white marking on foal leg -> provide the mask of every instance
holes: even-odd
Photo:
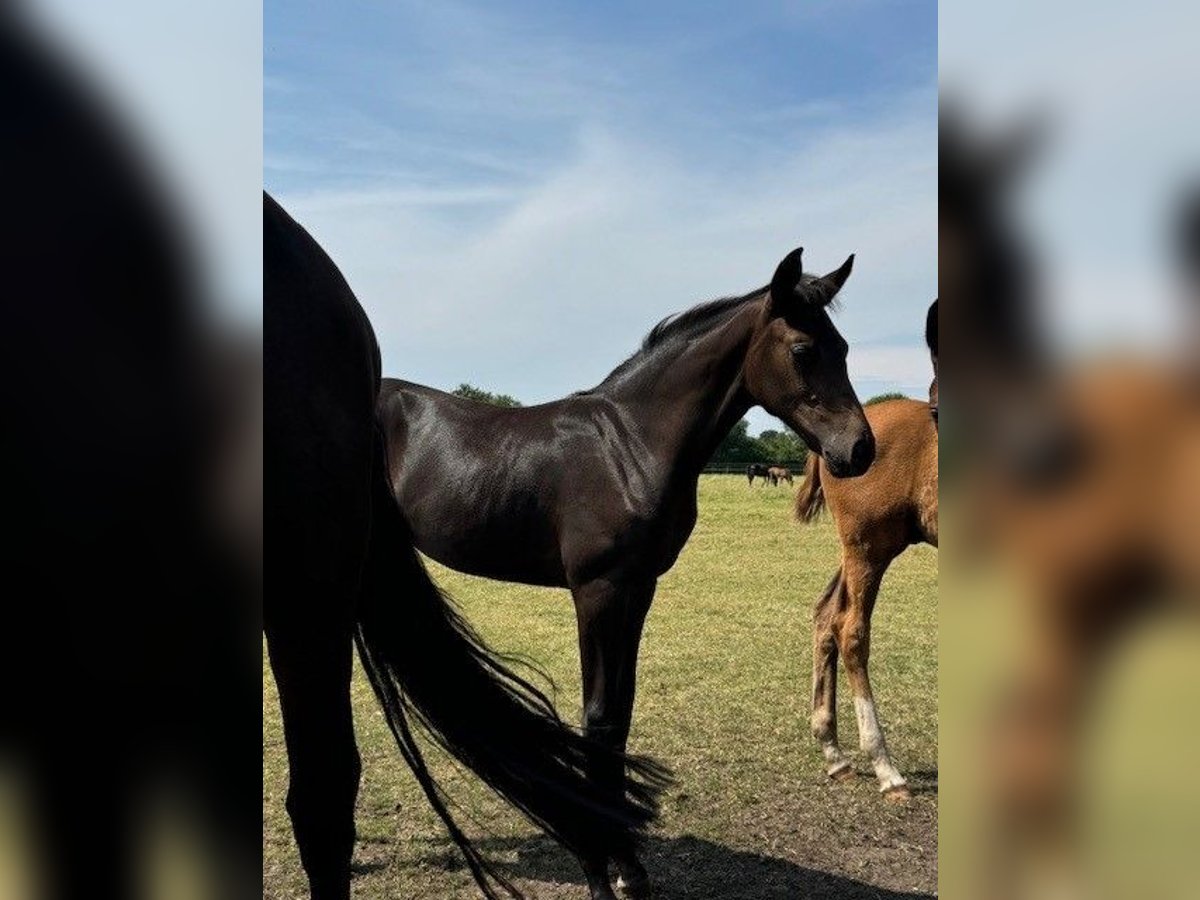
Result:
[[[836,778],[840,777],[850,770],[851,764],[844,756],[838,744],[836,733],[836,723],[832,714],[826,709],[819,707],[813,711],[811,719],[812,732],[820,744],[822,754],[826,762],[826,770],[829,777]]]
[[[854,701],[861,748],[870,758],[875,772],[880,784],[880,791],[885,793],[904,787],[907,782],[890,761],[884,737],[873,701],[867,698],[856,696]]]

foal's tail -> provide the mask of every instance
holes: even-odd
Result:
[[[797,517],[801,522],[810,523],[816,518],[825,506],[825,498],[820,477],[820,462],[821,458],[818,453],[809,452],[807,460],[804,481],[796,495],[795,510]]]
[[[411,726],[418,722],[438,745],[462,762],[522,813],[582,859],[595,859],[631,848],[641,832],[657,815],[658,797],[670,778],[665,768],[644,759],[620,757],[630,776],[627,796],[620,799],[596,787],[586,774],[591,760],[615,759],[616,755],[568,727],[558,717],[549,699],[482,642],[430,579],[414,548],[410,529],[392,495],[381,454],[373,471],[373,529],[355,636],[362,662],[402,753],[487,898],[498,898],[500,890],[519,897],[517,889],[481,855],[451,817],[447,798],[427,766]]]

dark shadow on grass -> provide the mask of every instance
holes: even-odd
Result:
[[[751,852],[735,850],[691,835],[674,838],[649,838],[642,855],[655,887],[655,900],[796,900],[801,897],[816,900],[932,900],[933,894],[889,890],[835,874],[805,868],[790,862]],[[484,838],[475,843],[506,877],[534,882],[579,885],[580,897],[586,895],[582,873],[575,859],[550,839],[540,836],[528,838]],[[433,851],[424,863],[455,872],[464,868],[461,856],[452,850]]]
[[[938,794],[938,769],[920,770],[906,774],[910,789],[913,794]]]

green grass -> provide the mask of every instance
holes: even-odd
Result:
[[[862,778],[847,784],[829,784],[808,728],[812,606],[837,566],[839,550],[831,521],[801,527],[792,520],[789,488],[748,487],[743,476],[704,476],[700,483],[699,522],[676,566],[661,579],[643,638],[631,750],[658,757],[677,775],[645,859],[662,897],[895,897],[865,886],[932,894],[936,890],[937,720],[937,554],[928,547],[913,548],[895,562],[884,583],[874,620],[871,669],[873,685],[894,760],[917,791],[906,806],[891,806],[879,798],[866,761],[857,759]],[[355,893],[361,897],[443,898],[477,896],[448,839],[398,755],[361,671],[353,685],[357,733],[365,770],[358,803]],[[469,619],[496,649],[526,654],[546,668],[558,686],[557,704],[567,720],[578,722],[580,700],[574,612],[567,592],[485,581],[431,565],[432,576],[460,602]],[[435,769],[459,804],[459,819],[531,894],[544,897],[586,897],[576,864],[449,761],[439,757]],[[276,898],[304,896],[305,886],[284,808],[287,769],[274,686],[264,661],[264,894]],[[849,691],[843,678],[840,687],[840,734],[848,749],[857,745]]]

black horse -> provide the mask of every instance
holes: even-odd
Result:
[[[547,698],[483,645],[432,584],[413,548],[409,529],[392,496],[385,464],[384,438],[374,417],[381,362],[371,326],[338,270],[312,238],[269,197],[264,194],[266,503],[273,577],[264,612],[264,626],[281,703],[290,767],[288,809],[314,899],[347,898],[354,836],[353,812],[360,768],[352,726],[350,694],[352,647],[354,641],[401,751],[487,896],[516,891],[479,855],[453,821],[410,730],[414,721],[424,726],[436,741],[594,869],[611,853],[629,853],[637,832],[651,820],[664,773],[647,762],[630,762],[563,725]],[[632,771],[635,788],[626,798],[601,791],[587,775],[587,765],[599,755],[614,772]]]
[[[749,463],[746,469],[746,475],[748,479],[748,484],[752,486],[755,477],[762,478],[765,484],[769,479],[769,469],[768,465],[759,463]]]
[[[637,651],[658,577],[672,566],[697,521],[697,478],[722,439],[753,405],[760,404],[799,433],[839,477],[862,474],[874,458],[874,440],[846,371],[847,345],[825,311],[850,274],[854,256],[825,277],[802,274],[799,248],[782,260],[770,285],[746,295],[712,301],[666,319],[652,330],[639,350],[596,387],[541,406],[504,409],[401,381],[384,379],[379,413],[389,438],[389,463],[396,494],[421,550],[446,565],[468,573],[517,582],[571,588],[577,612],[586,732],[621,750],[626,746],[634,700]],[[648,893],[647,873],[632,853],[614,855],[621,879],[633,895]],[[600,759],[592,767],[596,781],[619,797],[625,779],[620,765]],[[606,871],[588,873],[593,898],[611,897]]]

